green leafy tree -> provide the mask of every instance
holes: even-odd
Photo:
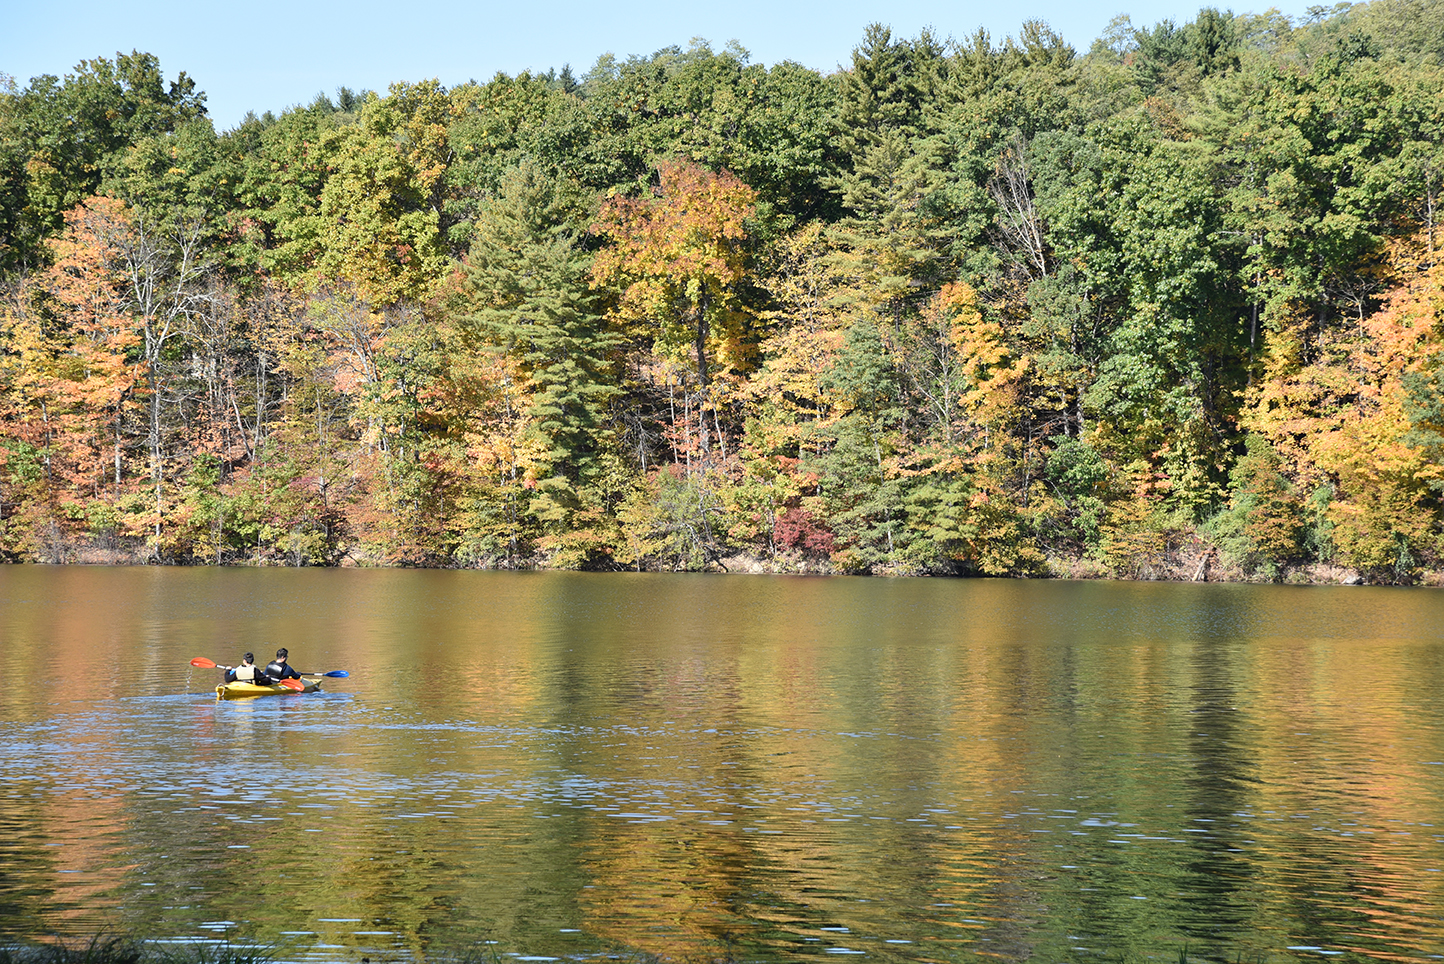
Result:
[[[24,90],[0,91],[0,161],[7,173],[0,209],[0,271],[8,271],[43,260],[42,242],[62,229],[64,212],[96,193],[121,170],[128,149],[145,138],[170,134],[205,117],[205,97],[184,72],[167,84],[155,55],[134,51],[111,60],[102,57],[83,61],[63,81],[53,75],[36,76]]]
[[[416,84],[393,84],[387,97],[367,100],[357,124],[336,129],[330,136],[335,168],[322,189],[316,217],[318,252],[309,272],[312,283],[326,284],[343,278],[376,305],[389,305],[402,299],[423,300],[435,293],[446,268],[446,253],[440,226],[444,178],[451,154],[448,132],[453,106],[444,89],[434,80]]]
[[[1292,484],[1282,473],[1282,460],[1267,439],[1257,434],[1245,436],[1245,452],[1234,465],[1230,478],[1233,494],[1229,509],[1220,515],[1219,526],[1226,541],[1231,540],[1238,546],[1233,551],[1246,570],[1275,579],[1285,565],[1298,557],[1302,549],[1305,518],[1304,504]]]
[[[327,103],[315,103],[308,107],[288,110],[278,118],[258,119],[252,116],[224,137],[228,148],[240,157],[238,201],[230,213],[233,248],[243,251],[243,259],[289,283],[297,283],[318,261],[321,244],[320,198],[334,168],[337,143],[334,131],[355,118],[337,112]]]
[[[469,84],[452,90],[453,116],[447,132],[453,155],[445,173],[441,229],[452,256],[459,260],[468,250],[472,240],[473,225],[482,206],[495,197],[509,171],[524,161],[555,175],[567,166],[567,155],[582,132],[575,129],[575,96],[547,75],[524,72],[514,77],[499,74],[486,84]]]

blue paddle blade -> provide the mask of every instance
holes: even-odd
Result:
[[[345,678],[349,676],[348,672],[343,670],[329,671],[323,675],[327,677],[340,678]]]

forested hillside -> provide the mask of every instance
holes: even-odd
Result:
[[[1312,10],[1304,21],[1203,9],[1192,23],[1139,26],[1120,18],[1084,53],[1034,21],[1012,38],[897,37],[870,27],[845,69],[829,75],[703,45],[460,86],[401,81],[384,93],[348,91],[217,132],[194,83],[143,52],[84,62],[67,75],[0,81],[0,552],[11,560],[732,570],[1319,580],[1437,581],[1444,566],[1444,277],[1438,221],[1444,178],[1444,7],[1439,0],[1377,0]]]

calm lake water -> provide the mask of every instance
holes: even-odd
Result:
[[[280,941],[288,960],[403,961],[479,945],[503,957],[597,959],[611,953],[777,962],[849,955],[884,961],[1130,961],[1323,959],[1439,960],[1444,954],[1444,599],[1439,590],[722,576],[293,570],[0,567],[0,938],[128,933],[164,939]],[[246,648],[267,659],[282,644],[302,671],[349,670],[320,694],[217,703],[218,672],[190,668],[191,656],[233,663]]]

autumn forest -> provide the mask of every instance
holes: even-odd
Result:
[[[1444,245],[1444,5],[1438,0],[1379,0],[1310,9],[1303,18],[1202,9],[1191,23],[1134,24],[1122,15],[1084,52],[1033,20],[1012,37],[900,37],[873,25],[837,72],[752,63],[744,49],[698,41],[652,54],[446,87],[427,79],[334,94],[218,132],[193,81],[141,51],[84,61],[63,77],[0,78],[0,556],[11,561],[744,571],[1437,583],[1444,572]]]

